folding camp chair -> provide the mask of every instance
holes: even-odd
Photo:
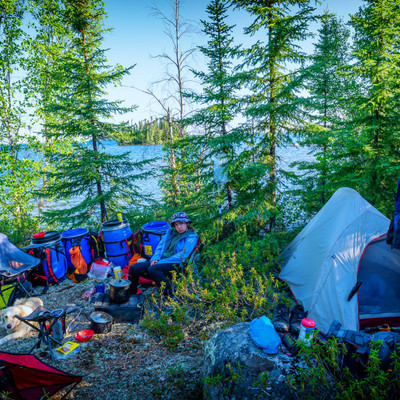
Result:
[[[0,393],[5,396],[0,398],[24,400],[39,400],[52,397],[57,392],[69,385],[73,384],[69,390],[64,394],[63,398],[66,398],[69,393],[81,382],[83,376],[74,375],[67,373],[42,362],[38,358],[33,355],[25,354],[16,354],[0,352]]]
[[[184,262],[180,264],[179,268],[179,272],[184,273],[186,273],[187,267],[190,265],[192,265],[194,273],[197,275],[199,274],[199,270],[198,269],[200,258],[201,252],[204,247],[204,243],[202,242],[200,238],[199,238],[195,247],[188,257]]]
[[[22,296],[29,295],[30,289],[30,284],[27,280],[27,277],[40,262],[37,258],[25,253],[10,242],[5,234],[0,233],[0,308],[6,307],[12,304],[17,295]]]
[[[51,358],[53,363],[55,362],[53,352],[53,344],[61,346],[62,342],[53,336],[53,329],[56,323],[61,320],[63,334],[65,334],[65,321],[66,315],[76,310],[77,306],[73,305],[73,306],[68,305],[66,307],[54,310],[49,310],[42,306],[37,307],[32,313],[25,317],[15,315],[19,320],[28,325],[38,332],[38,339],[28,352],[29,354],[32,353],[35,348],[39,348],[42,342],[49,347]],[[32,323],[38,323],[38,327],[35,325]]]

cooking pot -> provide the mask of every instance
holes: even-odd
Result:
[[[131,294],[130,289],[131,282],[129,280],[123,279],[116,279],[110,282],[109,288],[110,302],[119,304],[127,302],[129,299]]]
[[[94,331],[94,333],[98,334],[107,333],[111,332],[113,320],[113,317],[109,314],[104,312],[98,311],[94,311],[89,315],[89,319],[91,323],[90,325],[90,329]]]

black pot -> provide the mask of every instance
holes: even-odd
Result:
[[[92,330],[97,334],[107,333],[111,332],[112,328],[113,318],[110,314],[103,312],[99,311],[95,311],[90,314],[89,319],[91,323],[90,325],[90,329]]]
[[[121,304],[127,302],[129,299],[131,294],[130,289],[131,282],[129,280],[123,279],[114,279],[110,284],[109,289],[110,301],[113,303]]]

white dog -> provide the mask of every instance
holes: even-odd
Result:
[[[4,309],[0,310],[0,326],[6,329],[8,335],[0,339],[0,345],[4,344],[10,340],[22,337],[27,335],[27,334],[32,328],[15,317],[15,315],[24,317],[30,314],[39,306],[43,306],[43,301],[39,298],[34,297],[26,299],[19,299],[15,302],[13,306],[8,307]]]

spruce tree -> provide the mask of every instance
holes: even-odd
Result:
[[[100,46],[106,30],[103,25],[104,11],[103,2],[95,0],[85,0],[78,2],[71,0],[65,0],[65,24],[72,28],[73,36],[71,48],[63,56],[58,58],[59,65],[52,76],[54,80],[64,82],[68,87],[68,92],[59,95],[56,102],[47,109],[57,115],[58,121],[48,124],[49,135],[69,139],[74,145],[69,153],[52,153],[52,160],[57,166],[57,170],[52,174],[54,179],[46,190],[46,194],[70,201],[76,200],[74,205],[60,209],[46,211],[47,216],[68,224],[78,223],[88,225],[96,219],[96,214],[100,209],[100,218],[103,223],[111,213],[122,210],[131,205],[140,205],[140,195],[134,180],[143,176],[134,172],[138,166],[130,161],[128,153],[120,155],[111,155],[106,152],[102,141],[112,138],[116,131],[122,132],[129,129],[127,123],[116,124],[108,121],[115,115],[122,114],[133,109],[120,106],[122,101],[109,101],[105,98],[107,85],[120,83],[121,79],[129,72],[130,68],[114,67],[107,66],[105,52]]]
[[[353,80],[348,77],[346,73],[351,61],[348,39],[351,31],[336,17],[326,11],[321,19],[321,26],[318,33],[317,41],[314,45],[314,51],[310,58],[309,65],[305,66],[301,71],[304,87],[307,91],[306,96],[302,99],[305,121],[299,128],[301,135],[300,143],[310,148],[310,160],[295,163],[299,169],[298,179],[296,183],[300,186],[299,192],[309,211],[318,211],[336,189],[336,172],[332,167],[332,154],[340,138],[339,133],[342,124],[348,117],[346,106],[346,98],[355,91]]]
[[[400,93],[400,65],[399,60],[400,38],[400,3],[396,0],[368,0],[355,16],[351,16],[351,26],[355,29],[354,48],[353,53],[355,60],[351,70],[353,80],[361,82],[361,89],[352,95],[349,101],[349,107],[352,117],[342,133],[342,146],[338,146],[337,163],[340,168],[339,176],[343,177],[342,183],[358,190],[363,196],[384,213],[393,211],[396,186],[400,164],[399,152],[400,142],[398,114]]]
[[[265,41],[259,40],[250,48],[244,51],[245,61],[244,69],[247,87],[251,93],[243,99],[245,106],[245,114],[248,119],[247,127],[248,139],[246,143],[246,151],[242,153],[240,161],[244,167],[242,174],[242,185],[250,196],[249,213],[253,220],[268,219],[271,231],[275,228],[279,211],[278,204],[280,185],[287,172],[281,166],[277,151],[278,146],[283,147],[291,144],[293,136],[301,122],[301,115],[297,99],[300,86],[296,65],[304,61],[305,55],[301,50],[300,43],[310,36],[309,23],[314,18],[312,14],[314,10],[310,5],[312,1],[306,0],[233,0],[237,6],[248,11],[253,18],[253,22],[244,32],[249,35],[266,32]],[[246,196],[246,191],[242,191],[243,196]]]
[[[223,161],[224,168],[229,171],[229,175],[234,176],[235,172],[231,167],[235,156],[234,147],[230,124],[238,111],[236,93],[237,86],[235,77],[233,73],[232,61],[238,48],[233,45],[232,26],[227,25],[226,21],[230,2],[226,0],[212,0],[207,7],[208,20],[202,20],[203,32],[207,37],[207,46],[199,46],[200,51],[206,58],[208,68],[205,72],[193,70],[194,75],[201,81],[202,93],[187,95],[198,104],[201,108],[185,122],[197,127],[202,133],[186,140],[185,147],[187,176],[192,176],[192,181],[188,193],[188,203],[195,207],[201,204],[215,207],[220,203],[232,209],[233,201],[232,190],[235,182],[229,181],[222,186],[222,198],[218,200],[215,196],[218,190],[213,181],[213,168],[214,158]]]

